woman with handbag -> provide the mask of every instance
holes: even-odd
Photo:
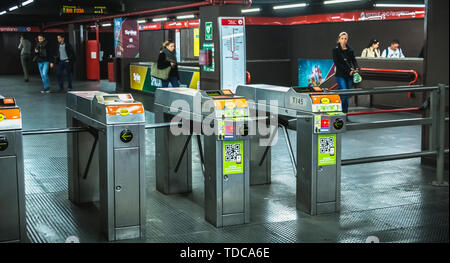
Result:
[[[162,78],[162,87],[168,87],[169,83],[174,87],[179,87],[178,64],[176,60],[175,49],[175,45],[172,40],[168,40],[163,43],[158,58],[157,66],[158,70],[169,71],[167,79]]]
[[[359,66],[354,56],[354,52],[347,43],[348,41],[348,34],[345,32],[341,32],[338,37],[337,46],[333,49],[332,53],[334,62],[336,69],[335,75],[338,86],[338,88],[342,90],[351,89],[354,82],[356,83],[361,81],[361,78],[358,72],[359,70]],[[342,104],[343,112],[346,113],[348,112],[348,96],[341,95]]]

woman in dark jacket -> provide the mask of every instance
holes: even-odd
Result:
[[[351,89],[353,84],[353,74],[359,71],[359,67],[354,55],[354,51],[347,45],[348,38],[348,34],[345,32],[340,32],[338,39],[338,45],[334,48],[332,53],[335,66],[336,66],[336,71],[335,75],[336,79],[339,89],[343,90],[347,89]],[[348,96],[341,96],[343,112],[348,113]]]
[[[174,87],[179,87],[179,82],[178,67],[176,59],[174,42],[170,40],[163,42],[162,46],[158,59],[157,65],[158,69],[164,69],[168,67],[172,67],[171,68],[168,79],[166,80],[162,80],[162,87],[168,87],[170,82],[173,88]]]

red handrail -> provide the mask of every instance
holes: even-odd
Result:
[[[417,82],[418,78],[418,73],[414,70],[410,70],[392,69],[388,69],[370,68],[360,68],[360,71],[378,72],[382,72],[401,73],[409,73],[414,75],[414,79],[413,80],[409,82],[409,86]]]

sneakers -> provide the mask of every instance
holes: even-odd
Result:
[[[42,94],[46,94],[50,93],[50,89],[44,89],[40,91]]]

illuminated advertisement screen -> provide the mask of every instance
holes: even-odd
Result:
[[[298,59],[298,81],[299,79],[298,87],[308,87],[319,86],[327,79],[332,76],[335,72],[335,68],[333,60],[323,59]]]

